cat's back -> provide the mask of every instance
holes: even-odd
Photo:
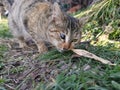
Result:
[[[20,15],[23,15],[26,10],[24,9],[27,8],[30,4],[31,2],[32,4],[33,0],[15,0],[13,4],[9,13],[9,17],[11,17],[8,19],[12,19],[17,22],[18,20],[19,22],[19,18],[22,16]]]
[[[27,16],[34,15],[34,17],[37,13],[37,15],[41,13],[46,12],[46,10],[48,10],[50,3],[46,2],[43,0],[15,0],[14,4],[13,5],[10,13],[12,14],[13,18],[20,20],[19,19],[19,18],[23,18]]]

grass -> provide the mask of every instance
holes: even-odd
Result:
[[[101,41],[95,42],[93,41],[86,49],[86,45],[82,44],[77,47],[80,48],[85,49],[101,57],[109,60],[117,64],[116,66],[103,65],[101,63],[88,58],[81,57],[75,58],[72,57],[73,53],[72,52],[60,53],[56,50],[52,50],[45,54],[41,55],[40,55],[36,58],[30,58],[35,55],[25,55],[13,58],[12,57],[14,56],[10,56],[6,53],[10,53],[8,47],[4,44],[0,44],[0,90],[10,90],[7,88],[11,88],[17,90],[18,90],[22,87],[23,89],[23,86],[21,85],[28,84],[29,90],[120,90],[120,42],[114,41],[115,42]],[[9,31],[8,28],[6,19],[2,21],[4,22],[0,22],[0,38],[11,38],[12,36]],[[42,64],[37,63],[37,64],[39,68],[37,77],[33,76],[29,76],[32,74],[29,74],[25,77],[24,73],[28,70],[33,67],[33,71],[34,69],[34,62],[42,62]],[[16,78],[16,76],[18,80],[19,76],[24,76],[22,81],[18,84],[14,84],[10,79],[14,80],[10,77]],[[31,81],[27,84],[27,79],[32,78],[32,81]],[[40,80],[36,82],[36,78],[38,78],[40,75]],[[88,28],[91,28],[95,25],[89,25]],[[47,79],[43,80],[42,76]],[[30,63],[27,62],[31,59]],[[37,72],[36,70],[34,73]],[[29,86],[30,83],[31,86]],[[14,53],[17,54],[19,53]]]
[[[94,35],[95,37],[94,32],[95,34],[97,30],[98,35],[102,33],[102,32],[106,32],[109,33],[109,39],[113,40],[120,41],[120,25],[119,27],[120,19],[120,15],[119,10],[120,12],[119,8],[120,4],[120,0],[101,0],[101,2],[100,2],[88,7],[87,10],[78,11],[78,12],[75,16],[75,17],[80,18],[84,17],[82,16],[87,16],[91,17],[90,20],[90,21],[91,22],[87,23],[87,27],[89,26],[89,24],[92,24],[95,26],[90,25],[90,26],[91,27],[87,28],[85,27],[84,31],[88,32],[88,33],[92,32],[92,35],[89,36],[93,36]],[[103,29],[103,30],[101,29],[105,27],[103,26],[113,27],[110,29]],[[93,23],[94,22],[96,23]]]
[[[8,37],[8,38],[12,37],[12,36],[9,31],[8,28],[8,24],[6,23],[8,23],[6,19],[2,19],[4,20],[0,21],[0,36],[1,38],[5,38]]]
[[[107,43],[99,42],[94,46],[92,45],[87,48],[87,50],[99,56],[112,61],[113,62],[117,63],[118,65],[114,67],[113,66],[105,65],[104,65],[100,63],[87,58],[81,57],[82,58],[72,59],[71,61],[71,55],[67,56],[66,55],[67,59],[66,63],[70,63],[68,64],[74,63],[76,68],[74,69],[73,67],[69,67],[70,71],[69,70],[66,72],[62,71],[62,73],[57,76],[53,81],[49,83],[45,86],[42,86],[45,88],[39,89],[36,90],[116,90],[114,89],[119,90],[120,88],[117,86],[120,86],[120,68],[119,63],[120,65],[120,51],[119,47],[117,47],[120,43]],[[90,65],[90,69],[86,70],[83,70],[88,67],[87,66],[89,67]],[[85,49],[85,47],[81,46],[81,48]],[[46,57],[49,56],[47,53]],[[48,59],[50,59],[49,57]],[[117,85],[114,85],[115,84]]]

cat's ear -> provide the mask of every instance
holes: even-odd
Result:
[[[56,1],[53,5],[53,12],[57,13],[55,14],[60,14],[61,12],[61,10],[59,5]]]
[[[91,16],[86,16],[79,18],[79,23],[81,27],[86,23],[89,21],[90,17]]]
[[[63,14],[61,8],[60,10],[60,6],[58,5],[59,4],[55,2],[53,5],[52,12],[52,20],[56,22],[60,22],[62,19]]]

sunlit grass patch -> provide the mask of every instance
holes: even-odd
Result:
[[[3,38],[7,38],[8,37],[9,38],[13,36],[11,34],[8,27],[8,23],[7,19],[2,19],[2,21],[0,21],[0,37]]]

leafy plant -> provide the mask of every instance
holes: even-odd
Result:
[[[94,35],[96,31],[98,32],[99,31],[98,35],[96,36],[102,35],[101,34],[104,30],[104,28],[100,28],[102,29],[100,30],[94,30],[99,27],[108,26],[110,24],[112,25],[113,29],[112,28],[113,32],[109,35],[109,39],[115,40],[119,40],[120,36],[119,37],[120,33],[119,31],[120,31],[119,25],[120,19],[119,21],[120,17],[120,11],[119,13],[120,9],[119,7],[120,5],[120,1],[118,0],[103,0],[100,2],[95,4],[88,8],[86,9],[88,10],[83,11],[79,14],[78,14],[74,17],[81,18],[83,16],[88,16],[86,15],[90,16],[90,19],[88,24],[87,25],[90,24],[91,25],[90,28],[87,26],[86,25],[84,30],[84,31],[88,33],[84,33],[88,35],[85,36],[94,36],[89,38],[93,38],[94,40],[94,37],[97,37]],[[94,21],[98,23],[98,24],[97,28],[96,25],[92,26],[93,23],[94,25]]]

